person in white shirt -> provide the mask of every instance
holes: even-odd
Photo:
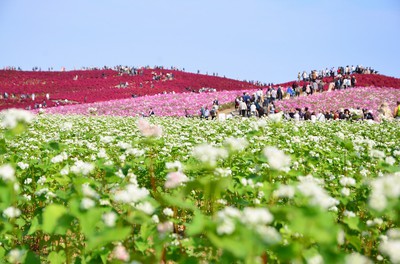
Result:
[[[254,103],[255,102],[251,103],[250,110],[251,116],[256,116],[256,107]]]

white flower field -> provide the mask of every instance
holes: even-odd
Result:
[[[213,122],[194,118],[153,117],[144,119],[130,117],[37,115],[33,118],[28,112],[6,112],[2,112],[2,125],[0,141],[0,258],[15,263],[373,263],[400,263],[400,122],[383,122],[379,123],[338,121],[322,122],[273,122],[268,119],[236,118]]]

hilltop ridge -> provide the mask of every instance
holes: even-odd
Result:
[[[140,68],[136,74],[129,74],[109,69],[83,70],[59,72],[53,71],[30,71],[0,70],[0,90],[2,97],[0,104],[0,109],[33,107],[34,102],[40,104],[46,101],[47,107],[63,104],[76,104],[97,102],[166,93],[178,93],[206,91],[228,91],[263,88],[267,87],[267,83],[234,80],[229,78],[189,72],[159,68]],[[355,74],[357,81],[357,86],[368,86],[400,88],[400,79],[377,74]],[[273,85],[285,87],[290,86],[294,81]],[[322,79],[327,84],[332,81],[333,77],[326,77]],[[4,99],[4,93],[7,93],[8,98]],[[300,85],[305,84],[301,80]],[[31,94],[35,94],[34,99]]]

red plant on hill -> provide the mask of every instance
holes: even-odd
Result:
[[[54,106],[58,100],[61,104],[82,103],[87,103],[129,98],[133,95],[139,96],[173,92],[178,93],[196,91],[205,87],[212,88],[218,91],[231,90],[256,89],[261,87],[251,83],[226,78],[166,69],[147,69],[142,69],[135,75],[120,74],[113,70],[92,70],[61,72],[34,72],[7,70],[0,70],[0,94],[8,93],[8,99],[0,98],[0,109],[15,107],[20,108],[33,107],[35,103],[40,104],[46,101],[47,106]],[[357,80],[357,86],[371,86],[400,88],[400,79],[376,74],[356,74]],[[33,101],[31,97],[21,98],[22,94],[27,95],[36,94]],[[294,81],[281,84],[284,88],[291,85]],[[333,79],[328,77],[323,80],[328,83]],[[50,100],[46,100],[46,94],[50,94]]]

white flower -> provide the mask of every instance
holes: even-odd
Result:
[[[345,210],[343,213],[343,215],[350,218],[351,217],[356,217],[356,214],[355,213],[351,211]]]
[[[275,244],[280,242],[281,241],[281,237],[279,233],[275,228],[267,226],[259,225],[261,226],[257,226],[256,229],[257,233],[261,236],[265,243],[270,244]]]
[[[27,185],[31,183],[32,183],[32,178],[27,178],[24,180],[24,184]]]
[[[166,162],[166,167],[169,171],[170,170],[182,171],[183,167],[182,163],[179,161],[175,161],[173,162]]]
[[[235,152],[239,152],[244,150],[248,145],[249,144],[247,140],[244,138],[235,138],[229,137],[224,141],[224,145],[230,150]]]
[[[81,174],[83,175],[87,175],[93,171],[94,169],[94,165],[90,163],[82,162],[84,161],[77,160],[73,166],[70,169],[71,172],[77,175]]]
[[[223,235],[226,234],[228,235],[233,233],[235,229],[235,224],[233,220],[228,218],[226,219],[225,219],[217,226],[217,230],[216,230],[219,235]]]
[[[271,168],[277,170],[288,170],[290,165],[291,160],[289,156],[285,155],[283,151],[280,150],[275,147],[266,147],[263,151],[264,156],[268,159],[268,162]]]
[[[339,181],[342,186],[355,186],[356,184],[356,182],[354,178],[348,177],[343,177],[345,176],[341,177]]]
[[[374,149],[373,148],[370,152],[370,156],[376,158],[385,158],[385,153],[382,151]]]
[[[339,131],[340,132],[336,132],[335,135],[339,138],[343,140],[345,139],[345,135],[341,132]]]
[[[231,169],[229,168],[223,169],[225,168],[216,168],[214,172],[215,175],[222,177],[227,177],[231,175],[232,173]]]
[[[339,230],[338,234],[337,235],[337,242],[339,245],[343,245],[345,242],[345,232],[343,230]]]
[[[280,185],[278,189],[273,192],[273,196],[275,197],[282,198],[293,198],[295,194],[295,188],[293,186],[287,185]]]
[[[139,119],[138,124],[138,128],[142,135],[146,137],[161,137],[162,135],[162,128],[159,126],[153,125],[151,124],[147,121],[143,119]]]
[[[107,199],[100,199],[99,202],[99,204],[104,206],[111,205],[110,201]]]
[[[358,253],[353,253],[351,254],[346,256],[345,260],[345,264],[372,264],[373,262],[371,260],[364,256]]]
[[[315,255],[309,258],[307,258],[307,264],[324,264],[324,261],[321,255]]]
[[[392,240],[393,239],[389,239],[386,241],[382,241],[379,247],[380,252],[381,252],[389,257],[392,263],[400,263],[400,239]]]
[[[63,175],[68,175],[69,174],[69,170],[68,167],[63,167],[65,168],[61,169],[60,174]]]
[[[157,224],[157,228],[158,232],[162,234],[169,232],[172,232],[173,230],[173,223],[169,221],[166,222]]]
[[[89,209],[95,206],[95,202],[92,199],[88,198],[84,197],[86,198],[83,198],[81,202],[80,207],[85,210]]]
[[[5,181],[15,181],[15,170],[11,165],[7,164],[0,166],[0,178],[4,180]]]
[[[0,112],[0,116],[1,124],[4,128],[8,129],[12,129],[16,127],[18,123],[31,123],[34,118],[34,115],[30,112],[25,110],[17,109],[8,109]]]
[[[341,190],[341,194],[344,196],[349,196],[350,194],[350,189],[345,187],[346,188],[342,188]]]
[[[129,147],[130,148],[126,148],[125,153],[127,155],[131,155],[136,157],[140,157],[144,155],[146,151],[138,149]]]
[[[19,167],[23,170],[24,170],[28,168],[29,168],[29,164],[24,163],[22,162],[18,162],[17,165]]]
[[[100,142],[107,144],[112,143],[114,141],[114,137],[110,136],[100,136]]]
[[[323,188],[317,184],[318,180],[310,180],[308,177],[308,180],[304,180],[298,185],[298,189],[301,193],[307,197],[310,197],[310,201],[311,205],[317,205],[327,209],[339,204],[339,201],[329,196]]]
[[[370,198],[369,199],[369,206],[378,211],[383,211],[386,207],[387,203],[387,199],[398,199],[400,196],[400,171],[395,173],[386,175],[382,177],[376,179],[371,182],[372,189]]]
[[[117,214],[113,212],[107,212],[109,213],[104,213],[102,216],[102,220],[103,220],[106,226],[110,227],[114,227],[115,225],[115,223],[117,219]]]
[[[218,159],[228,157],[228,152],[224,149],[217,148],[210,145],[204,144],[202,145],[196,146],[193,150],[193,156],[198,160],[204,163],[206,163],[212,166],[215,166]]]
[[[114,199],[116,202],[129,203],[135,203],[140,201],[147,197],[149,195],[149,191],[145,188],[140,188],[135,184],[128,184],[124,189],[116,191],[114,195]]]
[[[271,122],[277,123],[281,122],[283,118],[283,112],[278,112],[280,113],[272,114],[268,115],[268,120],[273,121]]]
[[[226,205],[227,203],[228,202],[224,199],[218,199],[216,202],[222,205]]]
[[[59,163],[63,161],[68,159],[68,157],[67,153],[63,152],[58,155],[52,158],[51,161],[53,163]]]
[[[49,191],[48,188],[43,188],[35,192],[35,195],[40,196],[47,193]]]
[[[148,215],[151,215],[153,213],[155,209],[154,208],[150,202],[146,201],[147,202],[139,203],[140,204],[136,205],[136,209],[137,209],[143,212]]]
[[[125,150],[128,149],[132,148],[132,145],[128,143],[124,142],[120,142],[120,140],[117,144],[117,148],[118,147]]]
[[[392,156],[389,156],[385,158],[385,163],[386,163],[392,166],[393,165],[394,165],[396,161]]]
[[[171,172],[167,174],[167,179],[164,186],[166,187],[164,188],[173,188],[177,187],[183,183],[188,181],[188,177],[186,175],[179,171],[175,171],[177,172]]]
[[[89,186],[89,183],[85,183],[83,184],[82,185],[82,191],[83,195],[87,197],[94,198],[98,199],[99,197],[98,193]]]
[[[163,212],[164,215],[171,217],[175,214],[174,213],[172,209],[167,207],[167,208],[164,209]]]
[[[97,157],[100,158],[106,158],[104,159],[108,158],[108,156],[105,149],[103,148],[101,148],[97,154]]]
[[[241,178],[241,180],[240,181],[243,186],[247,186],[247,179],[245,178]]]
[[[37,184],[42,185],[47,181],[45,180],[47,180],[45,176],[42,176],[38,179]]]
[[[159,219],[158,215],[154,215],[153,214],[152,219],[153,222],[158,224],[159,223]]]
[[[400,229],[396,228],[392,228],[387,231],[387,236],[391,239],[400,239]],[[378,219],[374,219],[374,222],[378,222],[376,220]],[[379,220],[383,221],[382,219]]]
[[[263,225],[271,223],[273,221],[273,217],[271,213],[265,208],[253,208],[248,207],[244,208],[243,213],[241,220],[243,223],[248,224],[254,226],[259,225]]]
[[[31,201],[31,195],[25,194],[23,196],[27,201]]]
[[[68,131],[72,130],[73,124],[70,122],[65,122],[61,124],[60,129],[62,131]]]
[[[7,258],[8,262],[13,263],[22,263],[22,259],[26,251],[17,249],[13,249],[7,254]]]
[[[8,218],[16,218],[20,216],[21,215],[21,211],[17,208],[11,206],[11,207],[6,208],[3,212],[3,216],[7,217]]]

